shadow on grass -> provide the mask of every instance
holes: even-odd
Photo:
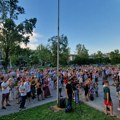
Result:
[[[88,106],[83,103],[79,105],[75,106],[74,102],[73,105],[74,110],[73,111],[69,113],[65,113],[64,110],[64,109],[58,112],[54,112],[50,110],[50,106],[52,106],[56,105],[56,102],[53,102],[40,106],[28,109],[28,110],[21,111],[17,113],[12,114],[5,116],[0,117],[0,120],[119,120],[116,118],[112,118],[99,111],[95,110],[95,109]]]

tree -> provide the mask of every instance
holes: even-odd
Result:
[[[77,54],[75,59],[75,63],[78,64],[88,64],[89,63],[88,59],[89,61],[89,56],[88,51],[85,47],[85,46],[81,44],[77,44],[79,45],[76,45],[76,52]]]
[[[49,49],[45,46],[41,44],[41,45],[38,46],[36,52],[37,55],[40,63],[43,64],[52,62],[51,61],[51,53]]]
[[[103,53],[101,51],[97,51],[97,55],[96,53],[95,57],[97,64],[99,63],[103,63]]]
[[[82,58],[88,58],[89,56],[88,51],[85,47],[85,46],[81,44],[77,44],[79,45],[76,45],[76,49],[77,55],[81,57]]]
[[[39,60],[37,55],[36,54],[32,54],[29,56],[29,61],[31,66],[32,65],[39,64]],[[33,52],[35,53],[35,51]]]
[[[69,53],[68,43],[68,39],[67,36],[61,35],[59,39],[59,43],[60,47],[59,51],[60,59],[60,64],[67,64],[68,63],[69,55],[70,51]],[[58,37],[56,36],[51,37],[48,41],[49,43],[49,48],[51,52],[52,56],[52,60],[54,65],[56,65],[57,59],[57,41]]]
[[[4,53],[5,66],[4,66],[6,70],[10,60],[10,56],[12,55],[13,51],[16,46],[20,46],[20,45],[22,42],[26,44],[26,46],[29,41],[30,35],[32,35],[33,29],[34,27],[35,29],[35,25],[37,21],[37,19],[36,18],[28,19],[27,19],[24,21],[18,24],[14,23],[16,22],[14,21],[18,19],[18,15],[23,14],[24,14],[24,8],[20,6],[18,6],[18,0],[1,0],[0,5],[0,12],[2,12],[2,22],[0,28],[0,46],[2,50]]]
[[[119,50],[115,50],[111,52],[110,53],[110,59],[112,64],[116,64],[120,63],[120,54]]]
[[[35,52],[33,52],[35,51],[28,48],[21,48],[20,46],[16,46],[15,48],[14,46],[14,51],[13,51],[11,56],[10,54],[10,60],[11,66],[15,66],[13,65],[17,66],[21,66],[21,65],[23,66],[26,65],[24,66],[29,65],[34,62],[30,62],[33,61],[31,57],[33,55],[34,55]]]

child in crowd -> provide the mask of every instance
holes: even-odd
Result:
[[[109,83],[110,82],[106,81],[103,83],[105,84],[104,91],[104,105],[105,109],[104,107],[105,113],[106,114],[110,113],[111,116],[115,116],[113,114],[113,106],[110,92]],[[109,108],[110,111],[108,111]]]

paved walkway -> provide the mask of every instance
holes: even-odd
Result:
[[[86,104],[94,108],[103,112],[104,101],[103,100],[104,96],[103,98],[103,88],[102,81],[99,81],[99,97],[96,97],[94,100],[94,101],[85,102],[83,95],[81,97],[82,101]],[[112,86],[110,86],[111,95],[113,103],[113,111],[114,115],[118,117],[119,119],[120,117],[120,111],[117,110],[118,106],[118,99],[116,95],[116,88]],[[112,81],[110,81],[110,85],[112,85]]]
[[[96,109],[101,110],[99,111],[103,111],[103,90],[102,81],[100,81],[99,84],[99,97],[95,98],[95,100],[93,101],[85,102],[86,104],[90,106],[95,108]],[[56,90],[53,90],[52,93],[52,97],[46,99],[41,101],[37,101],[37,99],[33,100],[29,103],[27,101],[26,105],[27,109],[37,106],[45,104],[49,102],[55,101],[56,99]],[[8,106],[6,110],[4,110],[0,109],[0,116],[7,115],[12,113],[19,112],[19,105],[14,102],[16,101],[13,101],[12,100],[11,105],[9,108]],[[117,110],[118,100],[116,96],[116,91],[115,87],[110,86],[112,87],[110,87],[111,92],[111,96],[113,101],[114,110],[114,114],[118,116],[119,119],[120,117],[120,112],[118,111]],[[85,95],[82,95],[81,98],[82,101],[84,101],[84,97],[83,96]],[[65,97],[65,92],[63,94]],[[0,93],[0,97],[1,99],[1,95]],[[1,104],[0,106],[1,108]]]
[[[52,90],[52,97],[47,98],[44,100],[38,101],[37,99],[31,100],[31,102],[26,101],[26,106],[25,104],[26,108],[27,109],[32,108],[38,106],[51,102],[56,101],[56,97],[57,93],[56,95],[56,90]],[[8,114],[19,112],[20,108],[19,110],[19,104],[16,104],[16,100],[14,100],[10,102],[11,106],[8,106],[6,110],[1,109],[1,104],[0,107],[0,116],[6,115],[10,115]],[[1,100],[1,92],[0,94],[0,102]],[[65,96],[64,93],[63,95]]]

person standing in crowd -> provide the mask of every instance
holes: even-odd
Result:
[[[42,101],[44,98],[43,97],[42,84],[40,81],[40,79],[39,79],[36,84],[37,94],[38,101],[40,101],[40,94],[41,96]]]
[[[75,103],[79,104],[78,103],[80,102],[79,97],[79,82],[78,82],[76,77],[74,77],[72,82],[72,86],[74,93]]]
[[[26,86],[25,86],[23,81],[20,82],[19,90],[21,98],[20,109],[25,109],[25,105],[27,92]]]
[[[6,109],[6,106],[11,106],[8,102],[9,102],[9,90],[8,86],[9,88],[9,83],[7,81],[8,77],[6,76],[5,76],[1,78],[3,81],[1,85],[2,91],[2,99],[1,103],[2,105],[2,109]],[[6,102],[6,105],[5,104]]]
[[[99,97],[98,91],[99,87],[98,89],[98,83],[95,82],[94,84],[95,92],[96,97]]]
[[[84,86],[85,96],[85,100],[88,101],[89,99],[89,88],[88,81],[85,81]]]
[[[31,84],[29,80],[29,77],[26,77],[26,79],[24,83],[25,86],[27,90],[27,98],[30,103],[31,99]]]
[[[14,100],[14,82],[12,78],[10,78],[8,79],[9,87],[9,91],[10,95],[9,96],[9,100]]]
[[[71,80],[69,79],[66,85],[66,96],[68,100],[67,106],[70,106],[72,109],[72,102],[73,94],[73,90],[71,82]]]
[[[51,95],[48,84],[49,83],[47,79],[45,78],[43,89],[44,91],[44,97],[46,98],[50,96],[51,96]]]
[[[1,90],[1,85],[3,81],[2,82],[2,78],[4,77],[0,76],[0,92]]]
[[[15,96],[16,100],[16,103],[19,104],[21,100],[20,97],[21,99],[20,95],[19,88],[21,81],[19,80],[23,79],[19,77],[17,78],[16,87],[16,98]]]
[[[111,116],[115,116],[113,114],[113,106],[110,92],[109,83],[110,82],[106,81],[103,83],[105,84],[104,91],[104,105],[105,109],[104,107],[105,111],[105,115],[106,114],[110,113]],[[108,110],[109,108],[109,112]]]
[[[48,81],[48,86],[51,94],[52,88],[53,90],[53,85],[52,81],[53,81],[50,75],[49,74],[47,78],[46,78]]]
[[[31,86],[31,92],[32,98],[33,100],[36,96],[35,97],[36,90],[35,85],[36,87],[36,82],[34,77],[32,77]]]
[[[118,83],[116,88],[116,92],[118,99],[118,106],[117,110],[120,111],[120,83]]]
[[[119,70],[118,76],[119,82],[120,80],[120,72]]]

